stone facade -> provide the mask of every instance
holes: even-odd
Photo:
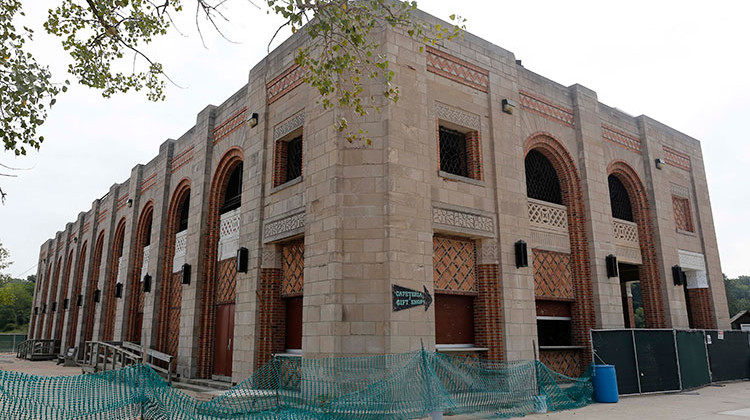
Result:
[[[395,353],[424,348],[508,360],[531,359],[538,349],[543,360],[569,373],[587,364],[590,328],[623,328],[633,311],[623,307],[624,277],[608,276],[605,257],[614,255],[640,281],[647,327],[728,328],[727,308],[700,142],[646,116],[632,117],[597,101],[596,93],[580,85],[562,86],[525,69],[510,52],[471,35],[420,51],[420,44],[399,31],[386,28],[376,35],[395,72],[402,99],[397,103],[382,103],[382,113],[349,118],[350,126],[367,130],[371,145],[350,143],[332,127],[341,110],[323,110],[313,89],[301,82],[305,71],[294,64],[292,52],[310,41],[300,31],[250,70],[248,83],[220,106],[208,106],[197,115],[196,124],[178,139],[165,141],[153,161],[133,168],[130,180],[117,184],[41,247],[30,336],[61,339],[61,352],[90,340],[133,340],[176,356],[178,374],[188,377],[217,377],[238,382],[276,353],[314,357]],[[529,154],[540,154],[555,174],[559,203],[530,196]],[[393,284],[436,296],[435,306],[393,311],[391,291]],[[633,221],[614,219],[607,179],[616,176],[627,192]],[[516,242],[528,243],[528,267],[516,266]],[[682,266],[689,284],[674,285],[673,266]],[[546,337],[544,330],[558,324],[568,337]],[[437,328],[460,342],[447,344],[436,341]],[[375,93],[383,88],[374,82],[365,88]],[[259,115],[257,126],[247,124],[254,112]],[[418,18],[437,22],[433,17],[418,12]],[[450,159],[466,159],[452,169]]]

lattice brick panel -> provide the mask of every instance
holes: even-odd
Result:
[[[563,253],[533,249],[533,260],[535,287],[535,293],[537,297],[565,299],[573,299],[572,274],[570,264],[570,255]]]
[[[473,88],[485,93],[488,91],[489,79],[489,72],[484,69],[457,58],[451,55],[434,48],[428,46],[427,51],[426,62],[428,71]]]
[[[281,285],[282,295],[294,295],[303,293],[304,281],[304,241],[296,241],[282,246],[282,276]]]
[[[583,367],[581,361],[581,352],[576,350],[541,350],[539,355],[540,361],[550,369],[561,374],[572,377],[579,377],[583,372]]]
[[[573,127],[575,123],[573,112],[571,109],[558,105],[546,99],[524,91],[520,91],[520,102],[522,107],[546,118],[563,124],[570,127]]]
[[[434,236],[433,241],[433,258],[434,284],[436,290],[447,291],[472,292],[476,291],[476,242],[470,239],[452,237]]]
[[[288,69],[283,73],[267,84],[267,100],[269,104],[274,102],[292,90],[303,82],[305,74],[305,69],[299,65],[295,64]]]
[[[690,232],[694,232],[694,228],[690,206],[689,199],[682,197],[672,196],[674,215],[676,227],[677,229]]]
[[[635,136],[602,123],[602,134],[603,138],[617,145],[635,152],[641,154],[641,140]]]
[[[613,222],[613,233],[616,241],[633,245],[638,245],[639,241],[637,224],[621,220],[615,219]]]
[[[528,199],[528,212],[530,224],[535,227],[545,228],[556,231],[564,232],[568,232],[568,222],[567,211],[565,206],[556,205],[549,203],[542,202],[537,200]]]
[[[237,273],[236,268],[236,258],[230,258],[220,261],[218,264],[218,279],[216,293],[216,304],[235,303]]]
[[[239,235],[240,219],[240,208],[221,215],[220,222],[220,240],[224,240]]]
[[[691,161],[689,156],[687,155],[665,146],[663,146],[664,156],[665,162],[670,165],[687,171],[691,171]]]

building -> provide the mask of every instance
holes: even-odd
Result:
[[[372,145],[350,143],[332,127],[339,110],[325,110],[316,102],[317,92],[301,82],[305,71],[293,63],[293,52],[309,40],[299,32],[250,70],[248,83],[219,106],[208,106],[197,115],[196,124],[178,139],[165,141],[152,161],[134,166],[129,179],[117,184],[41,247],[31,337],[61,339],[61,352],[90,340],[136,341],[176,356],[178,373],[188,377],[213,377],[240,381],[275,354],[315,357],[396,353],[425,348],[509,360],[540,358],[555,369],[572,374],[589,363],[589,329],[634,327],[631,287],[639,286],[648,328],[729,328],[727,308],[700,142],[646,116],[633,117],[599,102],[595,92],[580,85],[565,87],[525,69],[510,52],[472,35],[420,51],[418,43],[399,31],[386,28],[377,36],[393,67],[402,96],[398,103],[383,103],[382,112],[350,122],[368,131]],[[393,287],[428,292],[435,304],[394,311]],[[438,20],[420,12],[420,19]]]
[[[733,316],[730,320],[731,329],[735,330],[750,331],[750,310],[746,310],[738,313]]]

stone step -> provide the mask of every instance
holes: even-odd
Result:
[[[228,382],[205,379],[181,378],[174,378],[173,382],[177,387],[177,383],[183,384],[183,383],[197,386],[207,388],[214,390],[226,391],[232,388],[232,384]]]

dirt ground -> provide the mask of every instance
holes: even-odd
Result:
[[[544,414],[533,414],[526,417],[533,419],[551,418],[560,419],[602,419],[611,420],[632,419],[636,420],[657,419],[709,419],[726,420],[750,418],[750,381],[745,381],[709,386],[694,390],[677,393],[622,397],[617,404],[594,404],[580,409]],[[81,374],[81,368],[59,366],[53,361],[42,361],[32,362],[15,358],[15,354],[0,353],[0,370],[24,372],[37,375],[60,376],[68,376]],[[449,416],[445,420],[461,420],[475,418],[470,416]],[[185,392],[200,399],[205,399],[207,395]]]

